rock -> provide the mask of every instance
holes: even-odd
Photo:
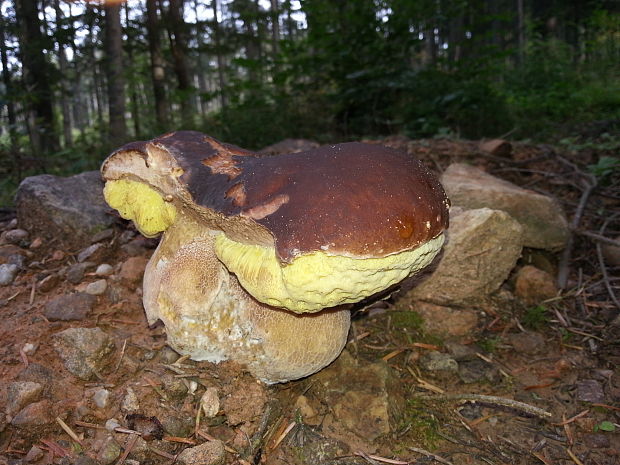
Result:
[[[396,428],[404,409],[404,395],[402,383],[393,374],[384,361],[361,365],[345,350],[334,363],[314,376],[317,384],[321,383],[324,396],[320,401],[330,406],[333,413],[328,415],[325,419],[323,431],[329,436],[338,439],[342,430],[349,431],[365,442],[372,441]]]
[[[310,150],[318,147],[321,145],[315,141],[304,139],[291,139],[289,138],[261,149],[258,153],[269,155],[277,155],[300,152]]]
[[[100,279],[90,283],[86,287],[85,292],[90,295],[96,296],[97,295],[102,295],[106,291],[107,287],[107,281],[104,279]]]
[[[60,281],[60,275],[54,273],[47,276],[43,279],[37,283],[37,290],[45,293],[50,291],[56,287]]]
[[[551,299],[557,295],[558,291],[556,286],[554,277],[548,273],[535,267],[530,265],[526,265],[517,272],[515,280],[515,294],[523,300],[527,305],[535,305],[547,299]]]
[[[91,243],[101,242],[104,241],[111,239],[114,235],[114,229],[110,228],[97,232],[94,236],[91,237]]]
[[[495,384],[501,382],[501,375],[498,369],[491,364],[483,360],[475,358],[477,359],[465,360],[458,362],[458,373],[460,380],[467,384],[477,382],[489,382]]]
[[[21,182],[16,193],[16,209],[19,224],[33,235],[49,240],[56,239],[62,244],[71,248],[79,248],[88,244],[93,234],[112,225],[114,218],[108,214],[109,209],[102,196],[103,184],[99,171],[90,171],[66,178],[49,175],[41,175],[28,177]]]
[[[107,434],[104,438],[100,439],[94,447],[97,449],[97,455],[96,457],[97,461],[104,465],[108,465],[113,463],[117,460],[121,453],[122,449],[120,445],[112,435]]]
[[[84,293],[73,293],[75,294],[62,295],[51,300],[44,307],[43,313],[46,318],[51,321],[62,321],[83,320],[91,311],[96,302],[96,298],[92,295]]]
[[[19,265],[16,260],[20,260],[15,257],[17,256],[22,257],[21,260],[25,262],[25,258],[31,253],[15,245],[2,245],[0,248],[0,264],[11,263]]]
[[[196,447],[187,448],[178,455],[176,459],[178,464],[185,465],[223,465],[225,462],[225,451],[224,444],[221,440],[208,441]]]
[[[110,392],[106,389],[102,388],[103,389],[98,389],[93,395],[93,400],[96,406],[101,409],[105,409],[108,405],[109,400],[110,396]]]
[[[114,270],[112,266],[108,264],[104,263],[104,264],[99,265],[94,273],[98,276],[105,277],[111,276]]]
[[[441,177],[441,181],[453,205],[469,209],[488,208],[505,211],[523,226],[523,246],[528,247],[554,250],[563,248],[569,236],[569,230],[565,216],[560,207],[552,198],[527,190],[488,174],[477,168],[463,164],[456,163],[449,166]]]
[[[181,399],[187,395],[188,390],[187,386],[182,379],[174,377],[173,375],[167,373],[162,375],[159,379],[162,384],[162,388],[167,396],[173,399]]]
[[[133,413],[137,412],[140,408],[139,401],[135,392],[131,387],[127,387],[126,394],[121,404],[121,410],[125,413]]]
[[[600,382],[595,380],[589,379],[587,380],[581,380],[576,383],[577,391],[577,400],[582,402],[599,403],[603,403],[605,400],[605,396],[603,388]]]
[[[19,268],[17,265],[10,263],[0,264],[0,286],[6,286],[12,284],[12,283],[17,275]]]
[[[98,258],[102,256],[106,247],[101,243],[96,243],[87,247],[79,252],[77,258],[78,262],[80,263],[84,262],[89,259],[96,262]]]
[[[620,266],[620,246],[610,245],[612,244],[603,243],[605,244],[601,244],[602,253],[606,264],[610,266]],[[613,239],[620,243],[620,236],[619,235]]]
[[[585,445],[589,448],[606,448],[610,447],[610,442],[609,435],[605,434],[597,433],[599,434],[588,434],[583,437]]]
[[[28,404],[39,400],[43,390],[43,386],[39,383],[27,381],[17,381],[9,383],[7,391],[7,400],[6,413],[12,416],[14,415]]]
[[[52,412],[52,403],[48,400],[43,400],[38,402],[32,403],[23,408],[12,420],[11,425],[22,428],[29,428],[48,424],[54,421],[54,416]]]
[[[85,455],[80,455],[75,461],[73,465],[101,465],[101,463],[94,459]],[[125,465],[128,465],[128,461],[125,461]]]
[[[33,462],[35,462],[43,458],[44,454],[45,454],[43,450],[35,445],[33,445],[28,452],[24,458],[24,461],[28,463]]]
[[[118,420],[114,418],[107,420],[104,426],[106,430],[112,432],[117,428],[121,426]]]
[[[413,309],[423,318],[422,326],[423,330],[436,335],[447,337],[458,337],[471,335],[477,328],[479,321],[478,313],[469,309],[453,308],[420,301],[416,301],[413,305]]]
[[[12,229],[4,232],[0,237],[0,243],[4,243],[18,245],[18,246],[22,245],[26,245],[26,241],[29,235],[28,231],[21,229]]]
[[[208,387],[205,392],[202,396],[200,401],[200,405],[206,418],[212,418],[216,416],[220,409],[220,403],[217,388],[213,387]]]
[[[484,141],[479,144],[479,149],[484,152],[488,153],[495,156],[509,158],[512,152],[512,144],[506,140],[500,139],[492,139]]]
[[[113,340],[104,332],[98,328],[70,328],[54,335],[53,340],[53,344],[66,369],[74,375],[83,380],[89,380],[97,373],[101,372],[110,360],[110,355],[114,352],[115,348]]]
[[[525,332],[523,333],[515,333],[507,335],[507,340],[517,353],[531,354],[535,354],[545,348],[545,339],[541,334],[534,332]]]
[[[74,264],[69,267],[66,273],[66,279],[72,284],[79,284],[84,277],[86,271],[90,268],[95,266],[95,262],[86,261],[88,262],[78,263]]]
[[[447,241],[436,268],[429,277],[407,293],[407,297],[441,305],[477,303],[484,297],[496,291],[509,275],[521,253],[522,231],[520,224],[503,211],[482,208],[462,212],[451,217]]]
[[[342,457],[349,455],[350,449],[346,443],[332,438],[325,437],[313,428],[301,422],[295,425],[283,442],[282,446],[290,457],[296,457],[295,465],[315,465],[319,464],[324,465],[330,464],[337,465],[364,465],[372,462],[362,459],[362,461],[345,459],[342,462]]]
[[[144,272],[146,266],[148,262],[148,259],[142,256],[129,257],[122,265],[120,272],[120,277],[123,282],[127,285],[131,287],[139,283],[142,279]]]
[[[458,369],[458,363],[450,355],[436,351],[430,351],[422,356],[420,360],[420,364],[424,370],[434,372],[438,371],[445,372],[456,372]]]
[[[184,412],[179,412],[175,413],[166,414],[161,421],[161,424],[165,432],[171,436],[180,437],[186,437],[192,433],[195,423],[195,418],[190,413]]]

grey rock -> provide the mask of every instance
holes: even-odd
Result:
[[[78,263],[84,262],[90,258],[92,259],[96,254],[102,252],[100,251],[106,247],[101,243],[96,243],[87,247],[79,252],[77,256]]]
[[[134,390],[130,387],[128,387],[124,398],[121,404],[121,411],[125,413],[134,413],[139,411],[140,407],[138,398]]]
[[[477,168],[464,164],[456,163],[449,166],[441,177],[441,181],[453,205],[463,207],[467,209],[490,208],[507,212],[523,226],[523,246],[527,247],[554,250],[563,248],[569,236],[568,224],[562,209],[554,199],[519,187],[509,182],[488,174]]]
[[[14,426],[21,428],[29,428],[48,424],[54,421],[54,416],[52,413],[52,406],[50,400],[44,400],[29,404],[25,407],[12,419],[11,424]]]
[[[112,274],[114,270],[112,266],[108,264],[102,264],[97,267],[95,274],[98,276],[106,277],[112,275]]]
[[[78,263],[71,265],[68,269],[66,273],[66,280],[73,284],[78,284],[82,281],[87,270],[95,266],[95,263],[89,261],[85,261],[87,262]]]
[[[21,229],[13,229],[6,231],[2,234],[0,242],[18,245],[26,244],[25,243],[29,235],[28,231]]]
[[[83,320],[91,311],[96,301],[95,296],[84,293],[74,293],[76,294],[63,295],[53,299],[46,304],[43,312],[46,318],[51,321],[60,321]]]
[[[6,286],[12,284],[12,283],[17,275],[19,268],[16,264],[9,263],[5,263],[0,265],[0,286]]]
[[[101,372],[110,360],[110,356],[115,351],[115,346],[113,340],[104,332],[98,328],[70,328],[54,335],[53,340],[54,348],[63,362],[66,369],[74,375],[83,380],[89,380],[97,373]]]
[[[501,375],[498,369],[491,364],[480,359],[474,359],[470,360],[466,360],[459,362],[458,376],[465,384],[487,381],[492,383],[496,383],[500,381]]]
[[[96,458],[100,463],[104,465],[108,465],[113,463],[117,460],[121,453],[122,449],[120,445],[113,436],[107,434],[103,439],[98,445],[98,450]]]
[[[50,175],[39,175],[26,178],[19,185],[16,196],[16,204],[17,216],[20,226],[29,231],[33,237],[40,236],[46,239],[57,239],[60,244],[74,248],[86,246],[94,234],[111,226],[114,218],[108,214],[110,210],[103,198],[103,184],[99,171],[91,171],[68,177],[61,177]]]
[[[7,391],[7,400],[6,413],[12,416],[14,415],[28,404],[38,401],[43,391],[43,386],[39,383],[27,381],[17,381],[9,383]]]
[[[435,269],[430,276],[406,294],[411,298],[441,305],[462,304],[474,304],[498,289],[506,279],[518,260],[522,249],[522,226],[506,212],[484,208],[451,214],[450,227],[447,233],[447,241],[440,259]]]
[[[109,402],[110,396],[110,391],[106,390],[108,389],[98,389],[93,395],[93,400],[95,404],[98,408],[103,409],[107,407]]]
[[[103,241],[111,239],[114,235],[114,229],[110,228],[108,228],[97,233],[91,238],[91,242],[94,243]]]
[[[600,382],[592,379],[586,380],[581,380],[576,383],[577,391],[577,400],[584,402],[599,403],[603,403],[605,399],[605,396],[603,388]]]
[[[162,418],[161,423],[164,429],[169,435],[179,437],[185,437],[191,433],[193,429],[195,420],[192,415],[180,413],[169,414]]]
[[[28,452],[24,458],[24,461],[28,463],[33,462],[35,462],[39,460],[44,457],[45,452],[40,448],[35,445],[33,445]]]
[[[545,349],[545,339],[540,333],[534,332],[526,332],[522,333],[514,333],[508,335],[507,339],[517,353],[534,354]]]
[[[420,362],[422,368],[428,371],[435,372],[439,371],[444,372],[456,372],[458,369],[458,363],[448,354],[435,351],[430,351],[421,357]]]
[[[107,281],[104,279],[99,279],[99,280],[89,283],[86,288],[85,291],[87,294],[95,296],[98,295],[102,295],[106,291],[107,287]]]
[[[177,462],[183,465],[223,465],[225,461],[225,452],[224,443],[219,440],[206,442],[198,446],[185,449],[177,456]]]

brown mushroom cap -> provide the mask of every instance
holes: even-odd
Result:
[[[159,137],[149,142],[132,143],[119,149],[110,159],[127,152],[137,153],[148,161],[147,151],[159,148],[171,156],[181,171],[178,181],[189,194],[193,203],[228,217],[245,217],[264,227],[272,236],[278,258],[284,263],[289,263],[297,256],[317,251],[356,258],[382,257],[414,248],[441,234],[448,224],[448,201],[440,182],[421,163],[409,155],[386,147],[355,142],[321,147],[310,151],[272,157],[265,157],[218,141],[199,132],[181,131]]]

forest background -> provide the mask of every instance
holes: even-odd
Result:
[[[288,137],[301,137],[330,142],[400,134],[415,138],[444,136],[476,139],[499,136],[565,144],[590,143],[582,137],[593,123],[610,130],[598,131],[596,143],[620,149],[620,79],[620,0],[355,0],[130,0],[126,1],[0,0],[0,46],[2,81],[0,85],[0,206],[10,205],[17,185],[27,175],[45,173],[66,175],[97,168],[109,151],[128,141],[146,139],[174,129],[196,129],[245,148],[256,149]]]

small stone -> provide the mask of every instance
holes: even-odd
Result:
[[[168,346],[164,346],[159,352],[159,356],[161,360],[162,363],[171,364],[175,362],[180,357],[178,353]]]
[[[162,387],[166,394],[173,399],[180,399],[184,397],[187,393],[188,389],[185,383],[180,378],[176,378],[169,374],[165,374],[159,379],[162,383]]]
[[[101,372],[110,360],[110,355],[115,351],[115,346],[112,338],[99,328],[70,328],[59,333],[55,334],[53,344],[55,349],[67,370],[79,378],[85,380],[89,380],[97,373]]]
[[[177,456],[177,462],[182,465],[223,465],[225,461],[225,452],[224,443],[219,440],[206,442],[198,446],[185,449]]]
[[[14,263],[15,258],[14,257],[15,255],[19,255],[25,258],[29,253],[25,250],[17,246],[13,245],[0,245],[0,264],[9,263]]]
[[[125,284],[130,286],[134,286],[141,281],[146,266],[149,260],[141,256],[137,256],[128,258],[122,265],[120,272],[120,276],[122,280]]]
[[[89,259],[96,261],[96,256],[102,252],[105,247],[102,243],[95,243],[82,250],[77,257],[78,262],[83,262]]]
[[[95,243],[104,241],[112,238],[114,234],[114,230],[110,228],[109,228],[100,231],[91,237],[91,243]]]
[[[110,396],[110,392],[106,389],[99,389],[94,393],[93,398],[93,400],[98,408],[103,409],[107,407],[108,405],[109,400]]]
[[[464,336],[468,336],[474,333],[479,321],[478,314],[474,311],[468,309],[454,308],[446,306],[438,305],[427,302],[416,301],[412,308],[422,317],[423,321],[422,326],[425,331],[435,334],[448,337],[453,336],[457,337]]]
[[[40,281],[37,285],[37,290],[44,292],[48,292],[55,288],[59,284],[60,279],[59,275],[55,273],[49,275]]]
[[[22,351],[27,355],[33,355],[36,351],[38,348],[38,344],[32,343],[27,343],[22,347]]]
[[[35,445],[33,445],[28,452],[24,458],[24,461],[28,463],[33,462],[35,462],[41,459],[44,455],[44,451]]]
[[[60,321],[83,320],[90,312],[95,304],[96,300],[94,296],[84,293],[73,293],[75,294],[64,295],[54,298],[45,305],[43,313],[48,320],[53,321]]]
[[[161,423],[164,429],[169,435],[179,437],[187,437],[193,430],[195,419],[192,415],[181,412],[173,414],[169,414],[162,418]]]
[[[121,406],[121,410],[126,413],[132,413],[137,412],[140,408],[139,402],[137,396],[132,388],[128,386],[125,397],[123,399]]]
[[[55,250],[52,255],[51,260],[55,261],[59,261],[64,259],[66,255],[62,250]]]
[[[620,266],[620,246],[610,245],[612,244],[603,243],[605,244],[601,244],[602,253],[605,261],[609,266]],[[620,236],[618,236],[613,239],[620,243]]]
[[[95,272],[96,275],[99,276],[106,277],[112,275],[112,274],[114,270],[112,266],[106,263],[105,263],[98,266]]]
[[[459,362],[459,367],[458,374],[460,379],[467,384],[486,381],[487,382],[496,383],[500,381],[501,375],[498,369],[491,364],[481,359],[473,359],[471,360],[466,360]]]
[[[22,409],[28,404],[37,401],[40,397],[44,387],[39,383],[27,381],[16,381],[9,384],[7,391],[7,400],[6,413],[12,416]]]
[[[6,286],[11,284],[14,280],[18,272],[19,268],[17,265],[8,263],[0,265],[0,286]]]
[[[98,443],[99,449],[97,453],[97,459],[101,464],[106,465],[111,464],[117,460],[121,453],[122,449],[120,445],[113,436],[106,436],[99,445]]]
[[[32,403],[23,408],[12,420],[11,423],[14,426],[26,428],[48,424],[54,421],[52,410],[52,406],[49,400],[43,400],[38,402]]]
[[[610,447],[610,440],[608,435],[598,433],[600,434],[589,434],[584,436],[584,442],[587,447],[592,448],[606,448]]]
[[[450,355],[436,351],[431,351],[426,354],[420,359],[420,363],[423,369],[434,372],[435,371],[454,372],[458,371],[458,363]]]
[[[523,333],[515,333],[508,335],[507,339],[517,353],[534,354],[545,348],[545,339],[540,333],[534,332],[525,332]]]
[[[101,295],[106,291],[107,287],[107,282],[104,278],[99,280],[95,281],[88,284],[85,290],[86,293],[92,295]]]
[[[535,267],[530,265],[526,265],[517,272],[515,283],[515,294],[523,300],[527,305],[536,305],[545,300],[555,297],[558,291],[556,286],[554,277],[548,273]]]
[[[92,262],[82,262],[84,263],[79,263],[71,265],[68,269],[66,275],[66,279],[72,284],[79,284],[84,277],[85,273],[87,269],[92,267],[96,264]]]
[[[317,415],[316,410],[311,406],[307,397],[301,394],[296,400],[295,404],[295,408],[298,409],[299,413],[306,424],[314,424],[313,420]]]
[[[29,247],[31,249],[36,249],[40,248],[43,243],[43,241],[41,237],[36,237],[31,243]]]
[[[601,383],[595,380],[590,379],[588,380],[581,380],[576,383],[577,391],[577,399],[582,402],[599,403],[603,403],[605,399],[604,391]]]
[[[22,270],[26,268],[26,258],[24,255],[20,254],[13,254],[8,258],[7,263],[16,265],[20,270]]]
[[[21,245],[25,242],[28,237],[29,233],[25,230],[21,229],[13,229],[9,230],[2,234],[2,239],[3,237],[4,242],[11,244],[17,245]]]
[[[117,428],[121,426],[118,420],[114,418],[107,420],[104,426],[105,426],[105,429],[111,432],[112,432]]]
[[[200,404],[206,418],[212,418],[216,416],[220,409],[220,404],[218,392],[217,388],[213,387],[208,387],[202,397],[201,396]]]

